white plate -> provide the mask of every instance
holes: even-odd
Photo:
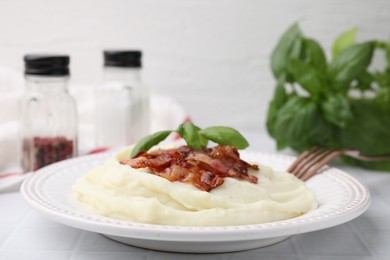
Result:
[[[165,251],[210,253],[215,252],[227,252],[251,249],[269,245],[281,241],[289,236],[322,229],[344,223],[362,214],[368,207],[370,203],[370,196],[368,190],[354,178],[336,168],[327,168],[320,174],[310,179],[307,183],[308,187],[315,192],[319,205],[317,209],[293,219],[262,224],[220,227],[189,227],[143,224],[109,218],[94,214],[88,213],[74,206],[69,199],[72,186],[78,177],[104,162],[109,154],[97,154],[63,161],[43,168],[26,179],[22,185],[21,192],[25,200],[37,211],[58,222],[74,227],[103,234],[115,240],[128,244],[140,247]],[[253,152],[243,152],[242,156],[245,160],[260,162],[276,169],[286,169],[294,159],[293,157],[273,154],[265,154]]]

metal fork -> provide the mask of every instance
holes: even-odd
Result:
[[[343,154],[360,160],[367,161],[373,161],[390,160],[390,155],[373,157],[366,156],[360,155],[359,151],[355,150],[333,150],[324,148],[320,148],[316,147],[302,153],[299,156],[288,169],[287,171],[294,175],[298,178],[304,181],[308,180],[310,178],[317,173],[318,173],[321,168],[333,160],[338,156]]]

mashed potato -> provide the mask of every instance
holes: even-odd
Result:
[[[209,192],[201,191],[191,184],[179,182],[172,182],[153,174],[148,173],[147,169],[134,169],[126,165],[120,165],[119,160],[130,158],[131,146],[117,154],[103,165],[91,171],[77,180],[73,188],[76,200],[81,206],[104,216],[143,223],[185,226],[221,226],[263,223],[287,219],[299,216],[317,207],[315,196],[305,185],[304,183],[289,173],[281,171],[275,171],[265,165],[259,165],[261,171],[250,171],[249,174],[257,176],[259,180],[257,184],[226,177],[224,184]]]

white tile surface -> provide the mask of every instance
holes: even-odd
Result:
[[[73,249],[77,241],[81,231],[76,229],[65,226],[51,227],[26,227],[22,225],[17,227],[14,233],[12,233],[7,241],[3,245],[4,250],[18,250],[41,251],[57,251],[59,250],[64,251],[68,251]]]
[[[371,260],[378,259],[373,257],[357,256],[309,256],[301,259],[314,260]]]
[[[245,260],[259,260],[257,259],[266,260],[287,260],[285,259],[292,260],[299,260],[300,258],[296,257],[298,256],[290,255],[283,256],[275,255],[264,255],[266,256],[261,255],[255,256],[257,255],[243,255],[238,259]],[[236,258],[233,256],[229,256],[227,259],[235,260]]]
[[[343,232],[323,230],[316,232],[308,233],[293,237],[300,250],[304,255],[313,256],[370,256],[370,253],[367,248],[354,233],[349,230]]]
[[[367,239],[367,244],[368,242],[369,247],[374,249],[375,253],[382,257],[388,257],[385,259],[390,259],[390,231],[367,231],[369,232],[364,232],[363,237]]]
[[[351,220],[351,224],[355,226],[358,230],[362,232],[371,231],[390,231],[390,223],[389,216],[387,215],[378,216],[376,215],[370,215],[366,214],[362,216],[352,221]]]
[[[14,229],[15,228],[14,226],[6,225],[0,225],[0,246],[3,243]]]
[[[76,249],[81,252],[123,252],[130,253],[134,252],[135,253],[144,252],[145,250],[135,247],[130,247],[124,244],[119,243],[109,239],[104,236],[100,234],[89,232],[83,232],[79,243]]]
[[[230,258],[228,259],[239,259],[243,257],[248,258],[246,257],[257,257],[261,256],[262,260],[263,258],[267,259],[269,255],[270,256],[274,257],[278,256],[283,257],[297,255],[297,251],[291,239],[290,238],[274,245],[252,250],[233,253],[230,254]]]
[[[26,215],[30,210],[27,206],[24,201],[21,201],[19,197],[17,197],[12,194],[3,194],[1,195],[0,204],[0,223],[6,225],[10,225],[19,224]]]
[[[118,252],[114,253],[115,252],[86,253],[80,253],[76,252],[68,259],[73,260],[130,260],[128,259],[135,260],[146,260],[148,259],[146,253],[141,254],[131,253]]]
[[[12,252],[0,252],[0,259],[5,260],[57,260],[65,260],[69,259],[70,255],[70,253],[65,252],[48,252],[32,251],[26,252],[14,251]]]
[[[212,254],[208,255],[204,254],[193,255],[189,254],[174,253],[160,252],[154,251],[156,252],[151,252],[151,253],[148,259],[155,260],[183,260],[181,259],[190,260],[221,260],[226,259],[226,255],[222,254]]]

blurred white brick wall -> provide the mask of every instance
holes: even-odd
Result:
[[[72,85],[92,86],[100,81],[102,59],[101,50],[105,48],[140,48],[144,50],[145,80],[155,92],[171,96],[184,106],[195,121],[201,126],[220,124],[233,126],[243,130],[264,131],[266,110],[274,88],[274,81],[269,69],[269,60],[270,54],[278,39],[285,29],[295,21],[299,21],[306,34],[319,40],[325,48],[329,49],[332,41],[338,33],[354,26],[359,28],[358,39],[383,38],[390,38],[390,0],[324,0],[320,1],[300,0],[250,0],[246,1],[230,0],[82,0],[53,1],[49,0],[2,0],[0,4],[0,66],[12,68],[22,72],[22,56],[29,52],[63,52],[71,54]]]

